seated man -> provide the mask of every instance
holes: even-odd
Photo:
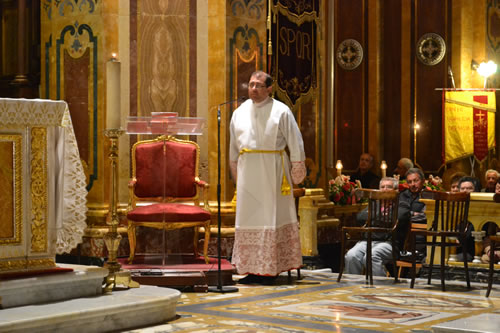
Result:
[[[496,170],[492,169],[490,169],[486,171],[485,176],[486,184],[485,188],[481,189],[481,192],[495,193],[496,184],[500,177],[499,178],[499,174]]]
[[[480,183],[479,179],[469,176],[465,176],[460,179],[458,184],[460,192],[466,192],[470,193],[473,192],[480,192]],[[472,235],[472,232],[474,228],[470,222],[466,222],[470,225],[468,226],[467,241],[467,249],[468,247],[467,261],[469,262],[473,261],[475,248],[474,239]],[[463,252],[461,246],[457,251],[457,261],[463,261],[464,257]]]
[[[401,180],[405,179],[406,174],[408,170],[414,167],[414,165],[410,158],[402,158],[398,161],[397,166],[394,171],[395,175],[399,175],[399,179]]]
[[[403,234],[405,238],[412,223],[427,224],[427,219],[425,213],[425,204],[420,201],[421,193],[422,192],[425,180],[422,170],[418,168],[410,168],[406,174],[406,180],[409,187],[400,194],[400,202],[406,202],[410,210],[410,224],[409,222],[406,229]],[[419,260],[424,260],[426,253],[426,247],[422,244],[417,244],[416,255]],[[402,258],[410,258],[411,254],[410,252],[404,250],[400,252]],[[417,241],[423,241],[423,236],[417,234]]]
[[[392,246],[389,240],[390,235],[374,233],[372,236],[372,268],[374,276],[386,276],[385,267],[385,263],[386,263],[392,260]],[[361,274],[366,262],[366,252],[367,242],[363,240],[356,243],[345,255],[345,273],[354,274]],[[403,225],[408,223],[410,213],[408,204],[404,201],[399,203],[398,212],[398,218],[400,222],[399,228],[406,231],[407,227]],[[389,177],[384,177],[380,182],[380,190],[384,191],[393,190],[397,190],[399,183],[397,179]],[[367,208],[357,214],[357,221],[362,225],[365,223],[368,217],[368,208]]]
[[[363,153],[360,157],[358,168],[356,172],[350,176],[350,181],[354,182],[359,179],[363,188],[378,189],[379,185],[380,178],[370,170],[373,166],[373,160],[374,160],[373,156],[368,153]]]

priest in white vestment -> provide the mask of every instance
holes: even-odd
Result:
[[[259,71],[252,74],[248,87],[249,99],[233,112],[230,127],[230,167],[237,184],[236,227],[232,261],[240,275],[249,274],[239,283],[263,283],[268,282],[280,273],[301,267],[302,262],[298,220],[294,202],[292,182],[296,184],[300,183],[306,175],[305,156],[302,137],[291,110],[283,103],[268,97],[272,91],[272,78],[266,73]],[[290,153],[290,158],[285,151],[286,146]]]

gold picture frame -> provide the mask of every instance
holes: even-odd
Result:
[[[0,134],[0,182],[2,189],[0,193],[0,245],[9,244],[7,245],[20,244],[22,239],[22,216],[23,210],[22,185],[22,164],[23,158],[22,141],[23,139],[21,134]]]

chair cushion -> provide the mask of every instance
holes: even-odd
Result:
[[[196,195],[197,191],[195,183],[197,160],[197,146],[189,143],[166,141],[161,141],[157,142],[150,142],[138,144],[135,149],[135,161],[136,165],[135,176],[137,180],[135,190],[135,195],[142,198],[149,197],[192,197]]]
[[[175,203],[160,203],[149,205],[136,207],[136,208],[128,213],[127,218],[132,221],[141,222],[193,222],[206,221],[210,219],[210,213],[200,207]]]

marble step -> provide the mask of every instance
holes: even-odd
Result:
[[[94,296],[102,294],[103,279],[108,275],[108,270],[104,268],[93,266],[58,264],[60,268],[72,268],[73,272],[68,272],[46,275],[36,275],[28,277],[5,280],[0,281],[0,307],[4,309],[13,307],[59,301],[75,298],[82,297]]]
[[[0,310],[0,332],[87,332],[100,332],[119,331],[162,323],[174,318],[176,314],[176,305],[181,293],[174,289],[151,286],[140,286],[142,287],[116,291],[98,296],[79,298],[45,304],[29,305]]]

